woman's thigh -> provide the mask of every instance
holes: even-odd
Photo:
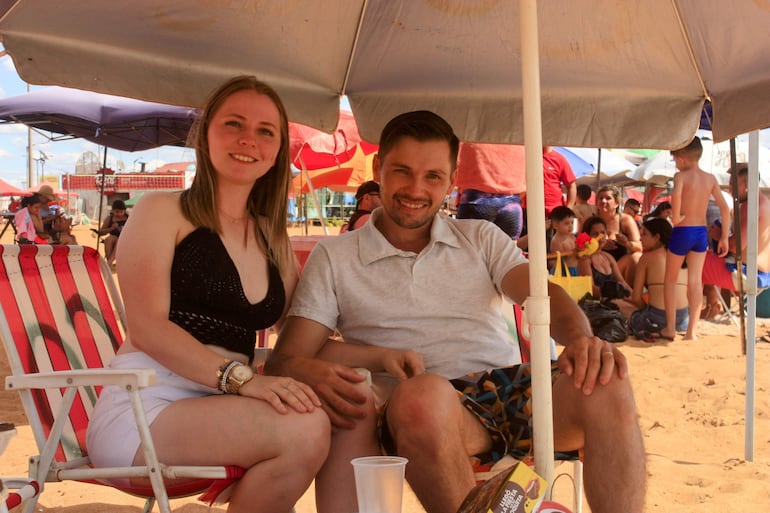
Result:
[[[239,396],[216,395],[175,401],[161,412],[150,427],[159,459],[169,464],[203,465],[234,464],[248,468],[258,462],[279,456],[286,451],[307,444],[327,444],[330,436],[329,420],[320,408],[311,413],[290,412],[282,415],[265,401]],[[136,456],[135,463],[142,463],[144,458],[140,451]]]

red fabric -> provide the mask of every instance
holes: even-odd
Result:
[[[524,146],[497,144],[461,143],[459,152],[457,172],[457,186],[459,190],[472,189],[495,194],[519,194],[526,191],[525,164]]]
[[[568,185],[575,181],[575,176],[566,158],[555,149],[543,154],[544,203],[547,217],[555,207],[564,205],[562,184]]]
[[[707,251],[706,257],[702,273],[702,281],[704,285],[715,285],[723,289],[735,291],[735,287],[732,278],[731,272],[726,268],[724,260],[711,251]]]

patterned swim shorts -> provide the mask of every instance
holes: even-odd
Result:
[[[531,368],[528,363],[514,366],[469,374],[450,381],[456,390],[463,406],[476,416],[486,429],[492,440],[492,447],[490,451],[476,456],[481,464],[494,463],[508,454],[520,460],[531,459],[533,452],[531,422],[532,411],[531,404]],[[383,413],[380,417],[380,441],[387,454],[395,454],[395,447]],[[560,374],[556,361],[551,363],[551,380],[552,384]]]

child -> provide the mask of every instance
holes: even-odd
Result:
[[[722,219],[729,219],[729,209],[721,193],[718,182],[714,176],[700,169],[698,163],[702,153],[702,146],[699,138],[695,137],[687,146],[671,152],[678,172],[674,175],[674,186],[671,200],[673,229],[668,247],[664,285],[664,298],[666,314],[666,326],[661,332],[660,338],[673,341],[676,333],[676,285],[678,272],[686,258],[688,273],[688,294],[689,322],[684,339],[696,339],[703,298],[702,272],[709,243],[706,222],[706,215],[709,199],[713,196],[719,206]],[[728,251],[728,232],[724,230],[718,244],[718,255],[723,257]]]
[[[630,295],[631,288],[624,279],[614,258],[610,253],[601,249],[591,255],[580,259],[578,264],[580,276],[593,276],[593,294],[596,299],[604,296],[613,299]],[[587,234],[593,238],[602,237],[601,248],[607,241],[607,232],[605,223],[600,217],[596,216],[585,219],[582,232]]]
[[[575,218],[575,213],[569,208],[565,206],[557,206],[551,212],[549,218],[554,234],[550,244],[550,253],[561,252],[562,264],[566,266],[570,276],[578,276],[578,260],[575,252],[576,248],[575,236],[573,232],[573,222]]]
[[[573,208],[577,223],[574,232],[579,233],[582,229],[583,222],[588,218],[597,215],[596,206],[588,203],[592,193],[592,190],[590,186],[586,184],[578,184],[577,187],[576,198],[576,202]]]

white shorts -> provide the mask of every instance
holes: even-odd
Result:
[[[141,443],[128,392],[118,386],[108,386],[103,388],[94,408],[86,436],[86,442],[90,459],[95,467],[108,467],[131,466]],[[115,369],[153,368],[156,373],[156,385],[141,389],[140,395],[149,426],[167,406],[176,400],[222,394],[219,390],[197,383],[173,373],[143,352],[134,352],[116,356],[107,367]]]

